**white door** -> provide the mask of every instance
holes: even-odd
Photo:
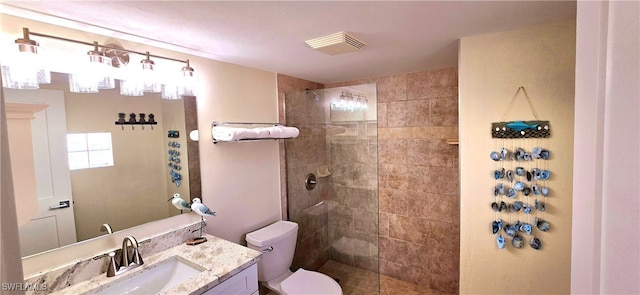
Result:
[[[9,102],[41,103],[50,105],[46,110],[37,113],[31,123],[34,154],[34,160],[38,198],[38,213],[31,221],[20,227],[20,241],[22,257],[26,256],[77,242],[74,217],[70,173],[68,167],[66,137],[66,119],[64,97],[64,92],[57,90],[19,90],[5,89],[5,100]],[[68,207],[59,205],[68,200]]]

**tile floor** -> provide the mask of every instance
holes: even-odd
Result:
[[[376,273],[353,267],[330,260],[319,269],[318,271],[340,280],[340,284],[343,290],[343,295],[373,295],[377,294],[384,295],[429,295],[438,293],[420,286],[383,275],[380,276],[380,280],[378,280],[378,274]],[[261,286],[260,295],[274,295],[276,294]]]

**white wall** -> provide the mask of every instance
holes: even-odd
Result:
[[[638,227],[640,223],[640,112],[640,1],[604,1],[600,2],[578,1],[577,12],[576,92],[574,170],[574,192],[581,202],[574,202],[573,212],[574,216],[572,239],[574,244],[572,256],[571,292],[577,294],[640,294],[640,231]]]
[[[461,38],[460,42],[459,77],[460,190],[460,294],[525,294],[568,293],[570,285],[571,219],[572,195],[573,126],[575,49],[575,19],[491,34]],[[526,243],[523,249],[515,249],[511,244],[511,238],[501,232],[507,243],[506,249],[498,249],[491,227],[491,222],[500,217],[505,223],[533,222],[533,214],[495,214],[489,205],[495,200],[490,191],[495,184],[492,173],[498,166],[490,158],[491,151],[503,147],[513,150],[518,146],[529,150],[538,145],[549,148],[552,159],[534,164],[518,163],[528,169],[544,164],[553,176],[545,183],[550,189],[549,197],[543,199],[548,206],[545,212],[531,212],[551,223],[549,232],[533,231],[542,242],[542,248],[539,252],[527,245],[531,236],[523,234]],[[491,139],[491,123],[500,121],[512,97],[520,85],[525,87],[541,119],[550,121],[551,137],[547,139],[505,140]],[[524,97],[521,93],[505,121],[534,119]],[[533,204],[532,196],[520,200]]]

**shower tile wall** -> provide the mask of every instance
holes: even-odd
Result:
[[[459,221],[458,154],[457,147],[446,144],[445,138],[457,138],[458,129],[457,88],[457,72],[454,68],[404,74],[366,80],[323,85],[328,88],[377,82],[378,96],[378,156],[380,244],[380,273],[442,292],[453,293],[458,292],[459,260]]]
[[[288,140],[286,146],[289,163],[287,171],[289,203],[289,219],[299,224],[298,237],[293,265],[293,269],[302,268],[316,270],[329,260],[328,241],[328,229],[327,225],[328,213],[326,208],[316,206],[321,200],[321,196],[326,193],[329,185],[326,179],[318,178],[316,187],[312,190],[305,190],[305,179],[308,173],[316,173],[316,168],[327,163],[327,159],[324,152],[326,136],[323,126],[295,124],[300,130],[300,136],[294,140]]]
[[[359,121],[355,122],[334,123],[327,135],[328,155],[331,159],[331,166],[334,171],[330,177],[331,189],[326,196],[329,204],[329,237],[331,256],[331,260],[371,271],[378,272],[378,238],[377,149],[377,126],[376,122]]]
[[[285,107],[285,94],[305,91],[307,89],[316,89],[323,88],[322,84],[317,83],[281,74],[277,74],[278,104],[278,122],[283,125],[287,125]],[[286,166],[285,141],[279,141],[280,164],[281,192],[282,216],[283,221],[288,219],[287,212],[287,183]]]
[[[459,213],[458,158],[457,147],[445,144],[445,138],[457,138],[457,73],[455,68],[451,68],[326,85],[319,84],[278,74],[278,89],[282,107],[285,93],[303,92],[305,88],[316,89],[371,83],[377,83],[378,145],[379,215],[380,273],[442,292],[453,293],[458,292],[459,256]],[[329,242],[358,233],[365,242],[371,237],[366,234],[368,226],[358,221],[372,209],[365,200],[375,196],[360,187],[347,187],[348,182],[341,182],[334,176],[335,185],[325,186],[318,196],[320,200],[336,200],[327,219],[329,226],[313,226],[301,234],[306,243],[298,243],[294,265],[315,269],[312,265],[317,264],[329,256],[324,250],[306,250],[313,245],[321,245],[330,249],[331,259],[368,269],[372,269],[375,261],[362,259],[362,255],[349,255],[347,251],[338,251],[334,248],[329,248]],[[307,148],[324,148],[323,153],[336,164],[343,160],[339,153],[350,150],[362,155],[368,151],[357,144],[347,145],[330,130],[325,133],[326,145],[312,145],[311,141],[321,138],[317,130],[318,138],[312,140],[314,131],[310,128]],[[345,129],[345,134],[354,134],[367,128],[351,124],[333,124]],[[296,108],[288,102],[287,113],[300,118],[312,115],[301,109],[295,112],[290,108]],[[312,223],[322,225],[325,220],[323,215]],[[346,196],[342,201],[335,198],[338,194]],[[290,208],[290,212],[299,212],[300,208]],[[300,150],[304,150],[305,143],[300,143]],[[334,174],[341,173],[339,166]],[[281,159],[285,157],[282,146]],[[283,186],[287,182],[283,176]]]
[[[326,180],[319,179],[316,189],[308,192],[303,185],[307,173],[316,172],[317,167],[327,163],[326,152],[326,133],[323,127],[324,120],[324,111],[316,106],[312,96],[304,96],[287,98],[286,111],[284,103],[285,94],[303,93],[305,89],[317,89],[322,88],[321,84],[278,74],[279,120],[282,124],[294,125],[300,129],[300,134],[298,138],[288,140],[284,143],[280,142],[281,166],[281,184],[283,211],[283,219],[289,219],[299,224],[298,238],[292,268],[294,270],[301,268],[316,270],[329,260],[327,217],[328,213],[322,208],[313,208],[313,206],[321,201],[321,195],[326,193],[328,186]],[[289,155],[287,159],[285,155],[285,147]],[[286,215],[288,210],[290,216]],[[287,170],[287,160],[289,165]],[[287,203],[287,194],[289,199]]]

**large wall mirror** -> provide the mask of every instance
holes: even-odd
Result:
[[[167,200],[177,192],[186,200],[201,196],[198,147],[197,142],[189,137],[190,131],[197,130],[196,98],[192,96],[177,100],[162,100],[159,94],[147,94],[137,97],[119,95],[119,88],[87,94],[69,92],[67,74],[52,73],[52,83],[37,90],[24,90],[4,89],[10,147],[20,231],[20,243],[23,257],[109,234],[106,223],[114,232],[182,213]],[[119,113],[125,113],[127,122],[132,112],[138,121],[142,112],[147,121],[152,113],[157,124],[132,124],[118,125]],[[170,173],[179,173],[181,178],[178,182]]]

